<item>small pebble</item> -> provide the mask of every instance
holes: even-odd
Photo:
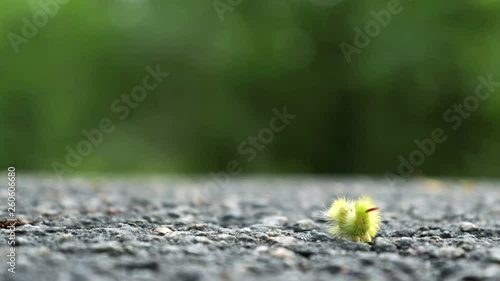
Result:
[[[293,225],[293,229],[296,231],[305,231],[310,230],[316,227],[316,223],[313,220],[309,219],[301,219],[303,220],[299,220]]]
[[[116,241],[109,241],[104,242],[100,242],[93,244],[91,244],[89,248],[95,252],[99,252],[116,253],[122,252],[122,248],[120,243]]]
[[[267,240],[286,246],[290,245],[295,244],[299,241],[298,240],[292,237],[284,236],[279,236],[275,237],[272,237]]]
[[[274,227],[280,227],[284,225],[284,224],[288,222],[288,218],[284,216],[269,216],[264,218],[263,218],[261,222],[264,225]]]
[[[164,226],[160,226],[162,227],[159,227],[153,230],[155,232],[159,234],[165,235],[165,234],[173,232],[170,228]]]
[[[500,264],[500,249],[498,248],[494,248],[496,249],[491,249],[490,252],[489,260],[493,262],[498,263]]]
[[[378,252],[393,252],[397,251],[397,247],[392,243],[388,239],[380,237],[376,237],[374,241],[374,249]]]
[[[190,229],[194,230],[205,231],[208,229],[207,225],[203,224],[194,224],[190,226]]]
[[[408,237],[402,237],[397,241],[397,245],[403,248],[407,248],[412,246],[414,244],[414,240],[412,238]]]
[[[291,259],[295,257],[295,253],[294,252],[282,247],[279,247],[270,251],[270,255],[274,256],[275,257],[286,259]]]
[[[464,232],[474,231],[478,229],[478,227],[474,224],[470,222],[462,222],[460,225],[460,229]]]
[[[437,251],[437,255],[442,257],[451,258],[456,258],[465,256],[465,251],[461,248],[460,248],[449,246],[441,248],[440,247]]]

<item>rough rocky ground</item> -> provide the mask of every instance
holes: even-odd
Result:
[[[261,178],[241,179],[222,188],[204,187],[207,181],[203,179],[192,180],[167,178],[131,178],[73,179],[62,184],[46,177],[18,175],[17,213],[25,224],[16,228],[17,252],[16,274],[7,272],[7,242],[0,249],[0,280],[177,280],[181,281],[212,280],[283,280],[290,281],[321,280],[500,280],[500,182],[445,181],[418,179],[389,188],[386,181],[366,178],[333,179],[303,178]],[[327,232],[328,226],[321,213],[336,195],[356,196],[369,193],[381,207],[383,219],[381,231],[372,243],[358,243],[333,239]],[[1,202],[6,202],[6,186],[2,185]],[[8,235],[8,229],[0,229],[3,242]],[[6,208],[2,208],[0,215],[4,217]]]

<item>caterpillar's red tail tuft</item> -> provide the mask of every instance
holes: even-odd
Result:
[[[372,207],[374,208],[370,208],[366,210],[366,214],[367,213],[381,209],[378,207]]]

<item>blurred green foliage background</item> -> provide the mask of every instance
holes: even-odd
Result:
[[[13,34],[23,36],[24,18],[33,23],[35,14],[43,9],[41,5],[55,0],[29,1],[0,1],[0,63],[1,166],[15,165],[20,170],[38,170],[52,172],[54,161],[66,165],[67,146],[74,148],[85,138],[81,131],[96,129],[103,118],[111,119],[116,128],[75,167],[71,167],[72,173],[93,172],[124,172],[206,173],[225,170],[228,161],[237,160],[245,173],[278,173],[383,174],[387,171],[397,174],[399,155],[407,159],[417,147],[414,141],[429,138],[434,128],[443,128],[448,139],[437,147],[414,172],[427,175],[474,176],[497,176],[500,166],[500,86],[454,131],[442,114],[475,92],[479,76],[492,75],[494,81],[500,81],[500,2],[492,0],[458,1],[401,1],[402,13],[392,15],[390,22],[348,63],[340,47],[341,41],[354,46],[355,26],[364,31],[366,23],[375,20],[371,12],[386,9],[389,1],[375,0],[346,1],[329,0],[243,1],[232,6],[224,0],[226,6],[210,1],[170,1],[136,0],[90,1],[66,0],[33,37],[13,47]],[[171,74],[122,120],[110,109],[113,102],[140,84],[147,73],[145,66],[157,66]],[[283,110],[298,115],[250,162],[238,150],[238,145],[268,126],[275,108]],[[227,7],[221,17],[216,8]]]

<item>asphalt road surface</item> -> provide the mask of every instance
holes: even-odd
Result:
[[[195,179],[160,177],[136,178],[102,178],[96,179],[74,178],[60,183],[46,176],[17,175],[16,204],[16,226],[13,234],[7,226],[7,185],[2,181],[0,221],[3,244],[0,248],[0,280],[60,281],[73,280],[164,280],[187,281],[223,280],[227,281],[266,280],[300,281],[315,280],[500,280],[500,182],[461,180],[446,181],[426,179],[417,179],[390,186],[386,181],[360,177],[356,178],[248,178],[235,180],[219,188],[207,179]],[[359,243],[335,239],[330,236],[323,212],[336,196],[356,197],[363,194],[369,194],[382,210],[382,228],[371,243]],[[10,273],[8,239],[15,235],[15,273]]]

